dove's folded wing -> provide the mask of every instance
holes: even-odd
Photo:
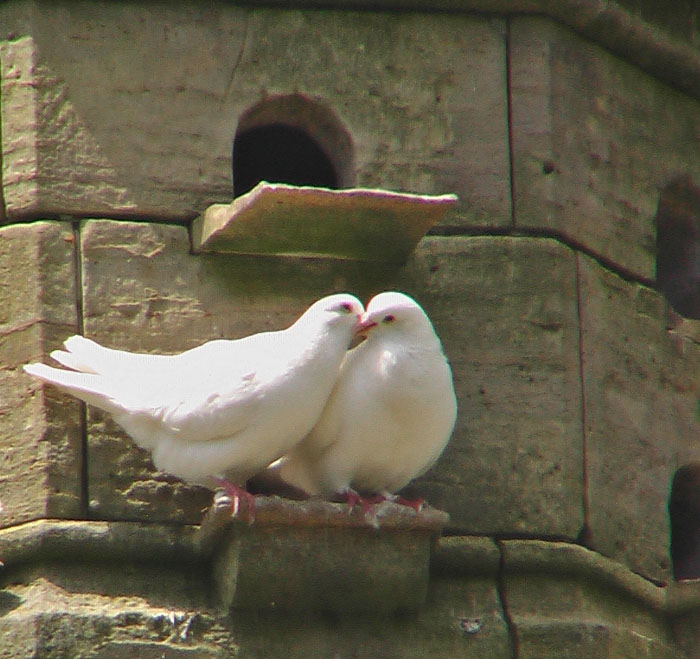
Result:
[[[105,348],[87,339],[73,337],[65,343],[71,352],[55,351],[54,358],[65,366],[84,369],[84,372],[63,370],[35,363],[24,368],[28,373],[51,383],[112,414],[139,443],[152,443],[143,436],[158,429],[173,432],[183,439],[198,441],[235,435],[255,420],[261,398],[261,384],[270,385],[275,375],[273,332],[235,341],[213,341],[175,356],[167,356],[133,353]]]

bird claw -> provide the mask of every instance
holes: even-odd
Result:
[[[222,488],[226,495],[230,500],[232,518],[237,518],[241,510],[240,502],[243,498],[246,503],[246,508],[249,526],[253,524],[255,520],[256,508],[255,497],[244,488],[236,485],[224,479],[217,478],[215,482]]]
[[[394,502],[400,505],[412,508],[417,514],[421,512],[425,508],[426,504],[425,499],[421,498],[413,500],[410,500],[400,496],[397,496]]]
[[[387,500],[385,496],[381,494],[370,497],[363,497],[354,490],[348,489],[341,494],[342,498],[348,506],[348,514],[352,514],[355,506],[358,505],[362,508],[364,517],[368,523],[376,528],[380,527],[379,526],[377,510],[373,507]]]

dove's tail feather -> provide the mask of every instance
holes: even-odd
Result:
[[[56,350],[51,353],[51,357],[66,367],[85,373],[97,374],[111,370],[124,359],[122,351],[106,348],[91,340],[79,335],[74,335],[66,340],[64,344],[66,351]]]
[[[98,344],[91,340],[79,335],[74,335],[66,340],[64,343],[65,350],[56,350],[51,353],[51,357],[63,365],[69,368],[86,373],[95,373],[99,372],[99,353],[105,349]]]
[[[64,342],[65,350],[56,350],[51,353],[51,357],[64,366],[83,373],[107,375],[115,375],[127,372],[133,372],[133,369],[167,361],[172,357],[129,352],[108,348],[80,335],[73,335]]]
[[[123,409],[104,388],[104,379],[99,375],[92,373],[84,373],[53,368],[41,363],[24,365],[25,372],[44,381],[48,382],[86,402],[112,413]]]

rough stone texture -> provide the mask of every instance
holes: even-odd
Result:
[[[332,503],[320,500],[292,501],[276,496],[256,497],[255,522],[232,520],[230,499],[218,498],[203,520],[197,541],[202,552],[213,552],[213,583],[218,601],[224,609],[300,612],[305,611],[326,611],[342,615],[354,613],[377,614],[417,610],[425,603],[428,584],[431,547],[447,522],[448,515],[428,507],[419,514],[396,503],[384,502],[373,507],[371,514],[357,508],[349,512],[345,503]]]
[[[73,251],[74,238],[70,224],[58,222],[38,222],[30,225],[19,225],[0,228],[0,319],[0,334],[5,335],[38,322],[56,325],[75,326],[76,322],[74,258]]]
[[[549,0],[332,0],[295,0],[295,7],[327,7],[331,4],[336,7],[371,9],[375,11],[403,9],[422,11],[457,11],[521,16],[531,14],[549,17],[600,44],[645,70],[700,99],[700,50],[697,37],[699,18],[694,2],[678,3],[660,3],[653,0],[612,0],[602,3],[595,0],[564,0],[554,3]],[[289,0],[269,0],[268,5],[287,5]]]
[[[386,279],[385,266],[314,259],[259,258],[234,255],[190,255],[187,229],[181,226],[111,221],[87,221],[82,225],[81,236],[84,323],[85,335],[110,347],[135,351],[176,353],[212,339],[241,337],[256,332],[285,328],[315,300],[334,291],[351,290],[364,299]],[[90,407],[88,415],[88,482],[91,515],[99,519],[138,519],[198,522],[203,508],[211,502],[208,490],[191,488],[164,474],[155,474],[145,451],[139,450],[105,413]]]
[[[245,656],[261,659],[315,657],[400,658],[445,657],[510,657],[507,632],[498,601],[496,582],[493,578],[436,579],[432,585],[427,605],[417,613],[402,612],[398,615],[327,614],[272,612],[238,612],[225,620],[203,605],[192,576],[179,576],[156,568],[111,570],[100,566],[100,575],[84,570],[57,566],[47,574],[24,573],[3,591],[0,624],[0,657],[11,659],[22,656],[107,658],[196,658]],[[149,576],[157,585],[146,592],[123,592],[108,584],[130,581],[145,589]],[[465,634],[462,624],[479,617],[479,630]]]
[[[0,531],[0,554],[6,557],[0,605],[0,657],[35,656],[127,656],[128,650],[141,656],[232,656],[235,649],[248,657],[330,656],[353,657],[423,657],[427,651],[438,657],[509,657],[509,637],[498,594],[499,550],[487,538],[451,538],[439,542],[431,568],[433,575],[427,595],[423,583],[422,603],[416,611],[379,611],[375,606],[377,585],[370,584],[363,609],[345,608],[338,612],[275,609],[260,597],[256,606],[234,611],[227,620],[209,602],[207,580],[209,544],[197,528],[122,522],[73,522],[44,520]],[[324,566],[335,559],[327,554],[329,534],[357,527],[358,520],[344,520],[341,505],[325,503],[326,512],[335,515],[336,527],[306,525],[305,554],[315,554]],[[382,529],[372,530],[376,551],[335,560],[338,577],[348,571],[344,563],[379,564],[391,560],[382,550],[396,541],[390,524],[400,523],[405,511],[391,510]],[[263,531],[269,543],[290,552],[286,539],[300,527],[280,525],[245,528],[235,523],[231,528],[245,545],[249,534]],[[278,564],[277,582],[296,585],[300,604],[318,589],[318,584],[297,577],[297,564]],[[249,578],[257,562],[266,563],[251,552],[240,565],[242,579]],[[327,594],[341,602],[344,593],[352,594],[358,586],[350,582],[336,584],[336,592]],[[397,560],[387,572],[411,574],[411,565]],[[266,502],[283,510],[293,504],[271,500]],[[377,580],[386,587],[392,578],[377,574]],[[411,542],[395,544],[405,553]],[[427,563],[429,549],[426,545],[423,560]],[[346,552],[354,541],[350,537]]]
[[[12,582],[2,592],[2,615],[0,619],[0,657],[72,657],[128,659],[135,656],[156,659],[164,657],[201,659],[235,655],[236,647],[222,620],[207,610],[196,575],[150,566],[146,569],[124,565],[112,566],[100,564],[99,569],[61,564],[39,570],[26,570],[14,574]]]
[[[70,225],[53,222],[42,222],[31,225],[10,226],[0,229],[0,392],[0,454],[0,527],[45,516],[73,518],[81,515],[82,487],[81,479],[82,447],[79,404],[58,393],[42,386],[22,372],[22,365],[42,358],[77,329],[73,237]]]
[[[700,655],[700,580],[675,582],[669,586],[668,601],[669,616],[678,646],[684,651],[688,659],[698,659]]]
[[[517,227],[549,230],[570,238],[640,278],[655,278],[655,216],[663,189],[683,175],[700,180],[700,145],[696,137],[700,128],[700,105],[600,48],[547,19],[525,17],[511,19],[510,36],[511,88],[515,221]]]
[[[239,523],[220,540],[214,562],[214,579],[222,605],[238,609],[302,611],[306,610],[331,611],[339,615],[354,613],[389,613],[401,610],[415,611],[424,604],[427,590],[430,535],[387,529],[361,529],[286,527],[267,527],[256,524],[249,528]]]
[[[485,537],[452,537],[440,539],[434,547],[427,598],[417,610],[394,613],[372,611],[374,599],[369,592],[366,611],[320,612],[269,608],[266,603],[224,616],[208,597],[208,547],[197,528],[133,523],[76,522],[43,520],[0,531],[0,554],[7,558],[0,595],[0,657],[36,656],[127,657],[203,657],[226,656],[265,657],[511,657],[664,657],[697,656],[697,615],[700,605],[700,582],[656,586],[619,563],[580,546],[558,542],[514,540],[497,542]],[[328,537],[321,527],[307,526],[306,552],[326,552]],[[299,528],[266,527],[269,542],[285,544],[284,537]],[[279,582],[294,583],[297,565],[280,565]],[[316,587],[311,581],[297,581],[301,601]],[[375,554],[357,557],[358,561],[386,560]],[[379,543],[387,541],[380,529],[375,537]],[[252,530],[233,525],[245,535]],[[337,587],[352,591],[353,583]]]
[[[682,465],[700,459],[698,400],[700,396],[700,345],[669,328],[668,306],[661,295],[640,284],[623,280],[588,257],[579,255],[580,268],[583,368],[586,408],[586,441],[588,493],[593,547],[648,576],[663,580],[670,578],[668,499],[674,471]]]
[[[3,188],[8,219],[53,214],[150,217],[187,221],[214,202],[229,202],[232,195],[232,146],[238,120],[259,102],[286,94],[298,94],[330,106],[353,138],[354,158],[336,165],[349,173],[347,184],[422,193],[457,192],[462,202],[450,221],[490,225],[510,222],[504,22],[477,16],[256,9],[188,2],[170,6],[25,1],[2,5],[0,19],[8,39],[2,45]],[[268,119],[296,123],[296,117],[282,115]]]
[[[499,552],[493,542],[484,538],[450,538],[439,542],[433,562],[431,579],[426,602],[417,612],[404,611],[392,616],[346,612],[339,615],[285,612],[236,613],[232,618],[232,626],[246,656],[257,657],[307,657],[311,656],[372,657],[506,657],[511,656],[507,627],[499,599],[497,583]]]
[[[529,533],[576,537],[583,524],[583,453],[576,280],[576,258],[574,252],[554,240],[504,237],[443,238],[431,237],[424,239],[407,265],[396,277],[396,286],[416,297],[432,318],[453,370],[459,408],[456,430],[445,452],[431,471],[409,488],[425,496],[431,504],[450,513],[452,527],[468,533]]]
[[[25,218],[81,214],[109,210],[116,213],[136,212],[138,208],[117,173],[77,109],[70,100],[66,82],[41,60],[36,42],[30,37],[22,37],[14,41],[0,42],[0,76],[2,80],[2,104],[0,111],[3,128],[2,185],[7,217],[10,221]],[[83,206],[75,199],[83,199]]]
[[[503,559],[502,590],[518,648],[517,657],[631,657],[670,658],[680,656],[665,618],[665,592],[615,563],[581,547],[559,543],[536,541],[507,541],[502,543]]]
[[[511,656],[507,632],[499,602],[495,578],[474,577],[470,578],[432,579],[427,602],[417,613],[405,612],[392,616],[345,614],[338,616],[264,613],[233,616],[231,624],[245,656],[259,658],[278,657],[282,658],[333,657],[368,659],[376,657],[421,659],[427,656],[444,658],[463,657],[478,659],[483,657],[506,658]],[[471,632],[465,632],[463,627],[473,624]]]

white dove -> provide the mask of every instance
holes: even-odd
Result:
[[[139,446],[151,452],[156,468],[211,489],[222,485],[233,498],[234,515],[243,496],[253,517],[255,500],[240,484],[288,451],[309,432],[318,419],[332,389],[342,361],[360,321],[364,306],[350,294],[335,294],[316,301],[293,325],[282,331],[260,333],[236,340],[215,340],[173,356],[132,353],[106,348],[82,336],[72,336],[63,343],[67,351],[54,351],[50,355],[70,371],[35,363],[24,366],[26,372],[110,413]]]
[[[336,384],[320,419],[309,435],[271,468],[287,483],[312,495],[342,494],[350,504],[361,503],[367,513],[370,504],[388,498],[413,506],[415,502],[407,502],[391,495],[430,468],[440,455],[448,442],[456,421],[457,406],[451,370],[430,320],[420,306],[410,296],[397,292],[384,292],[374,297],[368,305],[357,333],[366,336],[366,340],[346,355]],[[358,492],[381,493],[373,499],[363,499]]]

